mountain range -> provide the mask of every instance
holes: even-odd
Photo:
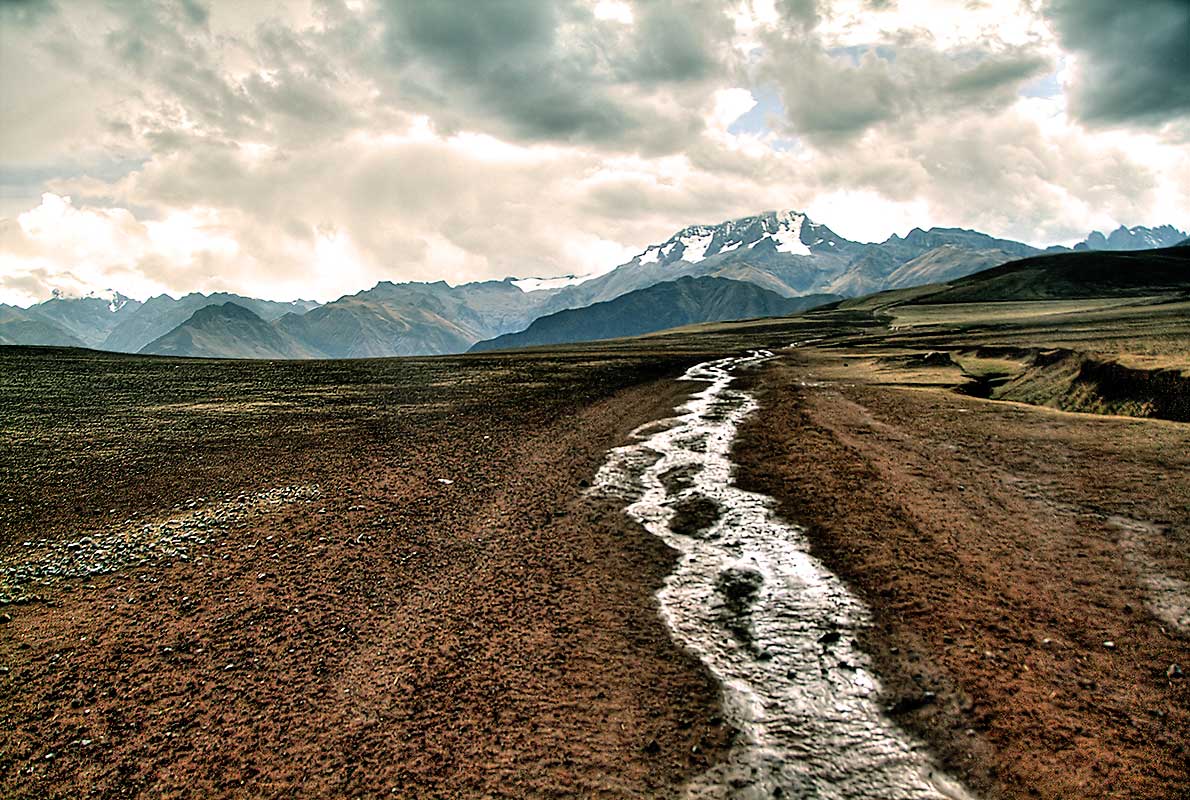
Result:
[[[21,308],[0,304],[0,344],[54,344],[86,347],[116,352],[137,353],[154,340],[168,333],[204,308],[231,302],[249,309],[266,320],[273,320],[291,312],[301,313],[318,306],[317,302],[300,300],[289,302],[261,300],[228,293],[191,293],[178,298],[162,294],[141,302],[113,292],[107,297],[92,296],[77,298],[56,297],[28,308]]]
[[[635,336],[690,324],[750,318],[794,315],[812,308],[843,299],[836,295],[810,295],[791,299],[748,282],[708,276],[684,276],[674,281],[666,281],[585,307],[565,310],[538,318],[524,331],[507,334],[472,345],[471,352],[559,344]]]
[[[107,297],[57,298],[26,308],[0,305],[0,344],[46,344],[80,346],[114,351],[214,357],[335,358],[458,353],[497,337],[524,331],[524,337],[502,341],[534,341],[548,329],[556,337],[568,328],[625,332],[631,328],[623,311],[639,301],[599,310],[596,317],[621,320],[614,327],[591,316],[553,318],[529,334],[536,320],[602,303],[686,277],[707,277],[753,285],[783,299],[825,294],[852,297],[889,289],[947,282],[1018,259],[1071,250],[1062,246],[1045,249],[960,228],[913,229],[904,237],[894,235],[879,243],[853,243],[796,211],[769,212],[711,225],[688,226],[608,272],[595,277],[511,278],[452,286],[445,283],[379,283],[374,288],[321,305],[312,301],[275,302],[225,293],[154,297],[142,303],[115,293]],[[701,289],[661,290],[666,302],[687,303],[686,311],[640,307],[640,314],[676,319],[712,314],[721,319],[756,316],[756,295],[719,286],[720,298],[708,304],[691,300]],[[1095,231],[1072,249],[1079,251],[1142,249],[1173,246],[1188,235],[1166,224],[1156,228],[1120,228],[1106,235]]]

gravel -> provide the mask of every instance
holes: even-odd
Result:
[[[27,540],[0,555],[0,605],[26,603],[41,599],[35,590],[63,580],[83,579],[161,560],[189,560],[197,548],[228,532],[231,526],[254,514],[267,513],[296,502],[311,502],[320,496],[319,485],[313,484],[279,487],[250,494],[244,493],[219,501],[197,498],[178,504],[176,513],[164,519],[150,522],[130,519],[103,532],[91,532],[74,540],[58,541],[43,538]]]

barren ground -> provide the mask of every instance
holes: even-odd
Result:
[[[619,511],[578,495],[607,450],[639,423],[668,414],[684,389],[671,381],[686,361],[666,358],[425,360],[276,365],[130,359],[7,351],[1,557],[4,566],[39,560],[63,565],[113,530],[121,540],[195,530],[208,544],[189,543],[185,558],[159,558],[104,574],[24,587],[27,600],[8,605],[0,646],[0,793],[7,797],[130,796],[500,796],[517,797],[665,795],[717,753],[730,734],[716,717],[717,689],[695,661],[673,646],[652,597],[673,556],[659,541],[628,527]],[[296,486],[258,498],[259,490]]]
[[[863,644],[875,657],[895,717],[938,750],[945,765],[987,797],[1102,798],[1183,798],[1190,792],[1190,684],[1170,668],[1190,664],[1190,620],[1169,607],[1159,581],[1190,581],[1190,426],[1166,421],[1094,416],[964,397],[939,386],[899,384],[850,352],[794,351],[756,377],[763,410],[746,424],[736,448],[742,485],[778,498],[782,515],[808,527],[819,557],[854,587],[874,611],[876,624]]]
[[[525,354],[340,362],[212,362],[108,356],[76,351],[0,348],[0,722],[0,795],[13,797],[142,796],[665,797],[722,753],[732,734],[718,716],[718,690],[700,665],[672,643],[653,598],[674,554],[628,522],[617,507],[582,494],[602,459],[636,424],[666,416],[690,386],[672,382],[689,364],[749,348],[803,344],[747,378],[763,403],[735,450],[744,486],[776,496],[784,517],[808,526],[818,555],[871,606],[876,623],[860,644],[873,655],[894,717],[929,743],[950,770],[987,798],[1181,798],[1190,794],[1190,637],[1185,629],[1190,580],[1190,424],[1083,414],[959,395],[952,390],[983,370],[1017,367],[963,354],[976,346],[1071,347],[1189,374],[1182,315],[1169,303],[1156,308],[945,308],[900,330],[883,310],[846,309],[790,320],[700,326],[674,334]],[[961,366],[926,353],[949,351]]]

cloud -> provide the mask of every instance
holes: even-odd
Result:
[[[380,15],[388,66],[394,71],[392,101],[430,116],[445,131],[479,127],[506,138],[527,141],[561,141],[611,149],[646,149],[673,152],[699,133],[702,121],[690,108],[700,106],[715,88],[709,82],[726,74],[731,24],[717,2],[658,0],[623,6],[629,14],[596,14],[594,5],[576,1],[502,0],[468,5],[464,13],[455,4],[429,1],[384,3]]]
[[[1079,65],[1073,85],[1073,110],[1086,121],[1103,124],[1163,122],[1190,117],[1190,4],[1183,0],[1053,0],[1046,5],[1046,14],[1053,22],[1063,46],[1077,57]]]
[[[3,24],[26,25],[32,24],[40,20],[40,18],[52,12],[55,8],[54,0],[0,0],[0,20]]]
[[[1064,87],[1085,79],[1094,62],[1062,26],[1027,3],[1005,16],[1002,4],[925,0],[911,4],[860,0],[494,0],[482,3],[418,0],[280,0],[266,4],[171,0],[80,0],[56,4],[0,0],[0,225],[0,299],[46,297],[51,289],[114,288],[129,294],[229,290],[269,297],[329,299],[386,280],[466,280],[604,270],[688,224],[717,221],[777,207],[810,209],[842,234],[877,240],[915,225],[959,225],[1040,243],[1080,238],[1091,227],[1186,221],[1190,190],[1176,179],[1190,169],[1184,141],[1146,115],[1088,129],[1082,94],[1068,113]]]
[[[763,38],[766,53],[756,69],[759,80],[779,87],[791,134],[809,138],[824,146],[854,138],[875,126],[912,124],[972,109],[992,114],[1014,102],[1022,85],[1052,70],[1051,58],[1034,46],[989,45],[940,50],[929,36],[920,32],[900,32],[895,38],[847,47],[833,46],[819,35],[789,28],[774,28]]]
[[[166,290],[180,276],[192,278],[215,267],[229,267],[239,250],[239,245],[218,223],[218,212],[174,212],[159,220],[141,221],[125,208],[76,207],[69,198],[48,193],[43,196],[40,205],[0,225],[0,293],[12,300],[46,298],[55,288],[75,294],[90,290],[114,288],[144,296]]]

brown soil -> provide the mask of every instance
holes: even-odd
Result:
[[[0,642],[0,796],[29,798],[162,796],[179,797],[603,797],[666,796],[723,750],[731,735],[717,715],[718,689],[696,660],[673,645],[652,596],[673,563],[670,550],[629,523],[616,506],[580,495],[608,449],[640,422],[665,416],[688,388],[671,381],[690,359],[470,359],[275,365],[104,359],[8,352],[4,442],[0,561],[9,565],[41,550],[28,539],[63,540],[100,532],[114,520],[162,520],[187,508],[274,486],[317,481],[318,495],[239,516],[187,556],[35,587],[42,600],[7,606]],[[303,400],[289,409],[268,404],[295,396]]]
[[[787,355],[754,378],[763,409],[745,424],[736,451],[742,486],[778,497],[781,514],[808,527],[818,557],[853,586],[874,610],[874,625],[863,644],[873,655],[895,717],[929,742],[949,769],[989,798],[1182,798],[1190,796],[1190,685],[1172,666],[1190,667],[1190,638],[1156,610],[1152,585],[1163,576],[1190,581],[1190,425],[1084,415],[960,396],[940,388],[877,385],[863,369],[849,369],[843,359],[810,350]]]

